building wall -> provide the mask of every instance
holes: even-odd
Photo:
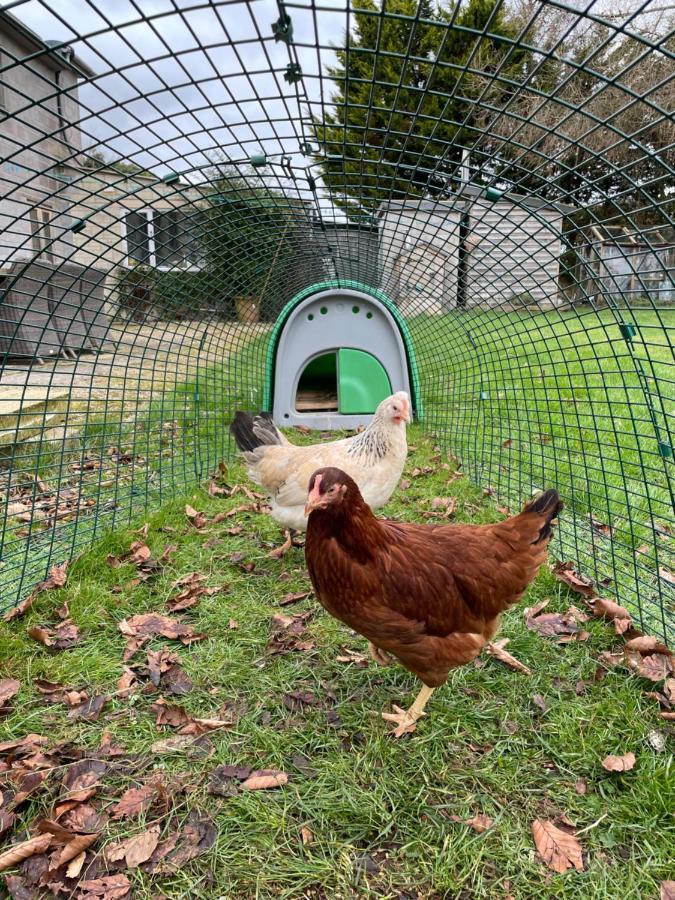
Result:
[[[597,285],[603,297],[618,300],[626,300],[648,298],[657,303],[675,303],[675,247],[650,248],[643,244],[635,246],[621,244],[608,241],[600,245],[595,245],[595,256],[599,257]]]
[[[394,206],[383,211],[380,227],[380,265],[384,290],[396,303],[407,309],[407,314],[438,313],[455,305],[457,293],[457,272],[459,257],[459,239],[461,210],[449,207],[432,209]]]
[[[77,126],[79,111],[76,74],[66,67],[57,72],[46,58],[35,59],[26,64],[14,63],[13,57],[22,58],[29,52],[9,31],[1,30],[0,35],[0,67],[8,67],[0,76],[0,215],[0,265],[31,258],[34,252],[31,237],[30,209],[41,207],[57,218],[51,224],[51,234],[57,236],[70,221],[66,215],[67,203],[58,193],[63,186],[56,169],[62,162],[71,158],[81,150],[80,132]],[[68,237],[51,243],[51,254],[58,259],[66,258],[72,250]],[[56,93],[59,89],[66,92],[61,94],[60,108],[64,120],[71,124],[63,127],[59,117]]]
[[[139,176],[125,176],[111,169],[98,171],[74,170],[70,173],[71,180],[68,193],[72,203],[69,211],[72,218],[86,220],[85,230],[73,235],[74,247],[72,261],[84,266],[93,267],[103,271],[110,272],[118,267],[129,267],[134,264],[129,258],[127,250],[125,218],[128,213],[149,209],[159,212],[201,205],[202,197],[200,192],[190,186],[168,185],[156,179]]]
[[[558,305],[562,300],[558,284],[560,256],[562,252],[561,232],[562,228],[562,214],[554,208],[544,207],[535,210],[518,206],[510,202],[493,202],[476,200],[470,206],[466,264],[466,306],[484,305],[491,306],[511,303],[534,302],[544,306]]]

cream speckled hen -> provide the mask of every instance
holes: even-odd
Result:
[[[285,527],[304,531],[308,522],[304,510],[310,476],[318,468],[328,466],[338,467],[349,474],[357,484],[366,503],[374,510],[388,502],[400,478],[407,457],[406,423],[410,421],[410,405],[407,393],[401,391],[380,402],[371,422],[364,431],[351,437],[331,442],[302,446],[292,445],[276,427],[268,415],[253,416],[237,411],[230,430],[247,464],[249,476],[269,493],[272,517]]]

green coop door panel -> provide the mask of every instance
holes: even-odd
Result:
[[[369,353],[352,349],[340,349],[338,353],[339,403],[339,412],[343,414],[373,413],[380,401],[392,393],[390,381],[386,371],[379,361]]]

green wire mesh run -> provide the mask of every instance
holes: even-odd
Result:
[[[538,488],[556,486],[567,504],[552,552],[629,608],[644,628],[667,638],[673,634],[673,464],[675,268],[675,45],[673,12],[667,4],[634,2],[620,16],[610,2],[571,5],[525,0],[418,0],[269,2],[18,0],[0,10],[0,609],[26,596],[57,565],[89,546],[98,536],[195,485],[233,451],[226,428],[235,409],[262,405],[268,344],[278,315],[292,297],[319,282],[358,283],[389,297],[407,324],[419,368],[424,426],[502,506],[515,509]]]

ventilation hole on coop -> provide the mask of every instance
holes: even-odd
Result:
[[[320,312],[322,315],[326,315],[328,311],[327,307],[323,306],[325,307],[321,307]]]
[[[355,305],[355,306],[352,307],[352,310],[353,314],[358,314],[360,311],[360,307]]]
[[[314,316],[311,312],[307,317],[308,321],[313,321],[314,317]]]
[[[337,354],[333,352],[315,358],[307,365],[299,379],[295,405],[298,412],[338,412],[337,359]]]
[[[368,319],[372,319],[373,318],[373,314],[372,312],[368,312],[366,315],[367,320]]]

